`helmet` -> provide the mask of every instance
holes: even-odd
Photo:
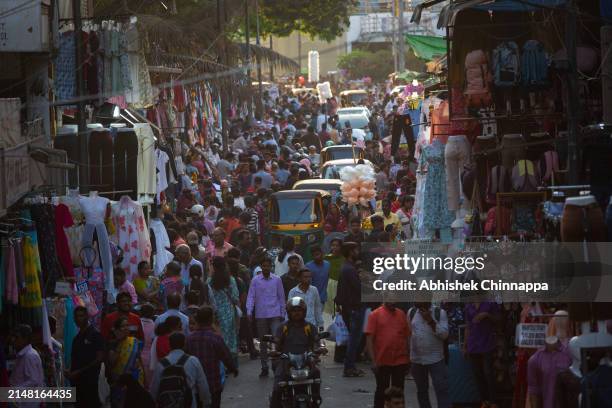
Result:
[[[333,146],[334,144],[335,143],[331,140],[327,141],[325,145],[327,146],[325,147],[329,146]]]
[[[306,314],[307,308],[305,301],[300,297],[291,297],[287,302],[286,307],[287,312],[291,312],[294,308],[301,308]]]
[[[205,213],[205,207],[199,204],[195,204],[197,205],[192,206],[190,210],[191,213],[200,217],[204,217]]]

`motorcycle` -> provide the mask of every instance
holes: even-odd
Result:
[[[321,378],[312,378],[311,372],[311,368],[321,361],[319,356],[327,351],[323,342],[321,342],[321,348],[313,352],[308,352],[296,354],[292,353],[282,353],[275,351],[270,352],[271,359],[280,360],[279,363],[284,361],[288,362],[287,380],[278,382],[278,386],[281,392],[281,404],[282,408],[318,408],[322,402],[321,397],[314,397],[312,390],[313,384],[321,384]],[[329,337],[329,332],[319,333],[319,338],[322,339]],[[272,335],[266,335],[263,340],[272,343],[273,339]]]

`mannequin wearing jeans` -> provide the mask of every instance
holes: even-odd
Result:
[[[446,182],[448,198],[448,210],[455,211],[459,209],[460,198],[461,194],[461,171],[466,164],[470,161],[470,146],[465,135],[454,135],[449,137],[445,149]]]
[[[79,202],[85,218],[85,224],[83,232],[82,245],[83,248],[92,247],[94,232],[96,233],[98,242],[99,254],[103,271],[105,276],[105,289],[110,292],[114,287],[113,267],[108,234],[104,223],[108,206],[110,202],[107,198],[97,196],[96,192],[92,192],[89,197],[80,197]],[[91,251],[85,251],[88,264],[93,262]]]

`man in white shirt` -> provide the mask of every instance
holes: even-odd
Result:
[[[233,151],[241,150],[242,152],[246,152],[248,149],[248,143],[247,138],[248,134],[240,134],[234,141],[232,145]]]
[[[176,260],[180,263],[181,267],[181,277],[184,285],[188,285],[190,281],[189,269],[193,265],[199,265],[204,272],[204,267],[202,263],[194,258],[193,258],[190,247],[186,244],[182,244],[177,247],[175,252],[176,254]]]
[[[299,285],[293,288],[289,291],[288,298],[299,297],[305,301],[307,313],[305,320],[321,330],[322,332],[324,325],[322,314],[322,306],[317,288],[311,285],[312,277],[312,272],[306,268],[302,268],[299,273],[299,277],[300,281]]]
[[[158,401],[160,386],[164,369],[169,366],[182,364],[188,385],[192,391],[191,408],[195,408],[199,406],[210,407],[211,401],[211,396],[206,376],[202,366],[198,358],[187,354],[183,350],[185,343],[185,336],[181,333],[174,333],[170,335],[169,340],[171,352],[157,364],[150,387],[150,392],[154,399]]]
[[[178,293],[172,293],[167,296],[167,302],[168,310],[157,317],[155,321],[155,327],[159,326],[162,323],[170,316],[178,316],[181,320],[181,324],[184,335],[189,335],[189,320],[188,316],[181,312],[180,313],[181,297]]]
[[[430,375],[436,393],[437,407],[444,408],[450,408],[448,376],[448,371],[445,360],[445,342],[448,337],[448,321],[446,312],[439,307],[432,306],[430,302],[417,303],[408,312],[408,319],[411,325],[411,341],[410,350],[411,372],[417,387],[417,397],[420,408],[431,407],[428,388]]]

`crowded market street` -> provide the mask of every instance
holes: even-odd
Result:
[[[0,407],[153,408],[406,408],[612,408],[612,4],[610,0],[163,0],[0,0]]]

